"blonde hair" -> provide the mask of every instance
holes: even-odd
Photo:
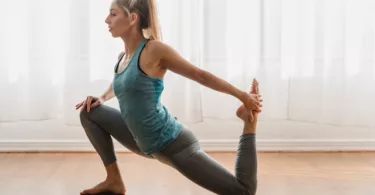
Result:
[[[119,7],[123,8],[126,14],[130,15],[130,13],[135,12],[138,14],[139,18],[139,26],[143,33],[148,39],[155,40],[160,40],[162,39],[160,30],[160,26],[158,20],[158,15],[157,8],[155,0],[114,0],[114,4],[115,2]]]

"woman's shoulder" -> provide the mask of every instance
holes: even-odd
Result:
[[[160,55],[163,51],[163,44],[161,41],[153,40],[148,40],[143,50],[144,50],[145,56],[147,56],[147,58],[151,58],[153,59],[160,58],[161,55]]]
[[[161,48],[166,44],[162,42],[157,40],[148,40],[146,47],[148,50],[153,51],[157,51],[161,49]]]
[[[147,44],[145,49],[150,53],[153,55],[162,56],[163,56],[168,53],[172,50],[174,50],[171,46],[166,43],[163,42],[158,40],[149,40]]]

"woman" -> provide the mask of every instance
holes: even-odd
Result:
[[[96,97],[89,96],[82,102],[76,105],[76,109],[81,108],[81,123],[90,141],[102,160],[107,172],[107,179],[92,188],[85,190],[80,194],[95,194],[101,192],[111,192],[119,194],[124,194],[126,190],[117,163],[111,136],[112,136],[130,150],[144,157],[155,159],[172,167],[179,171],[189,179],[211,192],[230,195],[255,194],[257,183],[257,162],[255,144],[255,130],[257,113],[261,112],[262,102],[259,94],[255,93],[256,81],[253,85],[252,93],[243,92],[221,79],[205,71],[198,68],[182,58],[175,50],[160,41],[155,4],[154,0],[113,0],[106,22],[113,37],[119,37],[124,41],[125,51],[120,53],[118,61],[114,69],[114,78],[112,83],[103,95]],[[236,175],[234,176],[206,154],[200,150],[199,143],[194,135],[175,118],[168,111],[160,102],[160,96],[163,90],[163,79],[167,69],[186,77],[214,90],[231,95],[239,99],[244,104],[237,111],[237,116],[244,120],[244,132],[240,137],[239,148],[236,164]],[[121,111],[101,104],[114,97],[118,99]]]

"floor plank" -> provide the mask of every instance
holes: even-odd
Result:
[[[375,195],[375,153],[258,153],[259,162],[259,185],[257,195],[346,195]],[[105,177],[105,171],[98,156],[93,153],[0,153],[0,195],[24,194],[33,195],[45,195],[49,194],[60,195],[71,195],[78,194],[82,189],[93,186]],[[146,159],[133,154],[119,153],[118,157],[121,169],[129,195],[147,195],[151,194],[164,195],[210,195],[214,194],[199,187],[186,179],[176,171],[153,160]],[[233,172],[235,153],[210,153],[211,156]]]

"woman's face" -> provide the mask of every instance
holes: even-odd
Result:
[[[133,14],[129,15],[125,14],[125,11],[115,3],[112,3],[109,14],[106,19],[105,21],[108,25],[110,31],[113,37],[119,37],[124,35],[127,34],[127,33],[134,23],[134,20],[132,20]]]

